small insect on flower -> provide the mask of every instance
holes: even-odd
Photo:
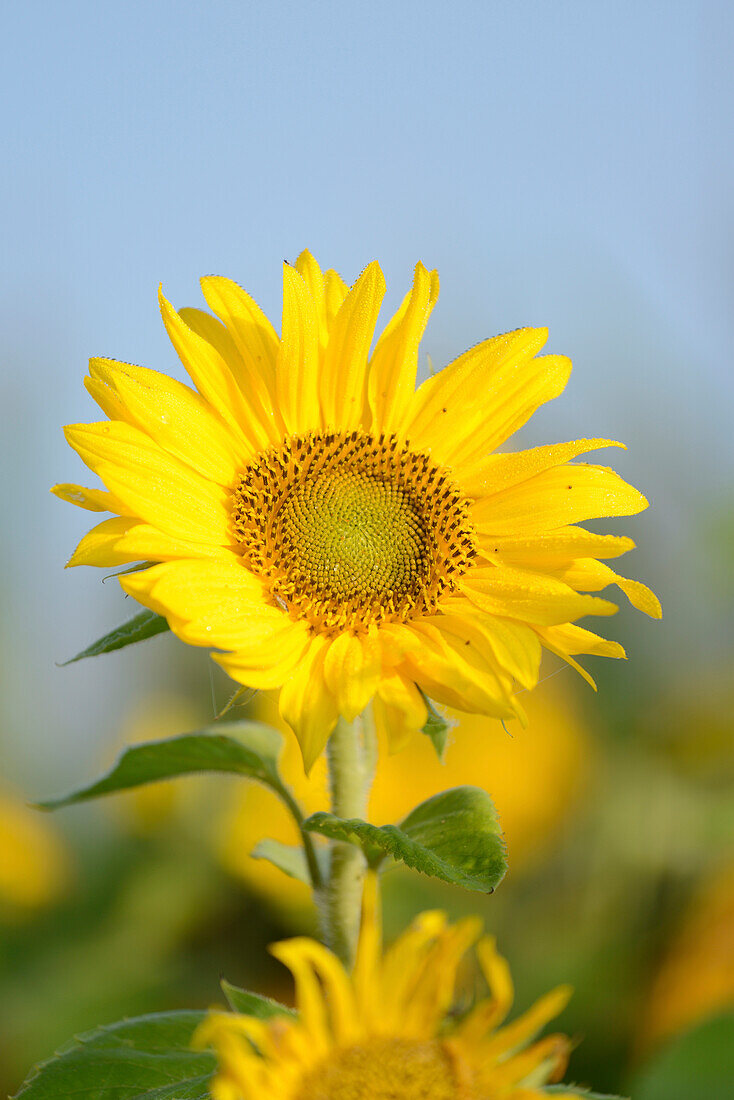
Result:
[[[298,735],[307,769],[319,755],[340,715],[351,722],[373,699],[396,749],[426,723],[426,696],[451,707],[503,719],[523,716],[516,692],[536,685],[542,647],[557,653],[592,680],[573,658],[584,653],[623,657],[622,647],[575,624],[586,614],[611,615],[617,606],[590,594],[616,583],[636,607],[658,617],[661,605],[647,587],[619,576],[604,562],[634,547],[631,538],[596,535],[577,525],[590,518],[635,514],[647,506],[645,498],[607,467],[571,462],[581,454],[619,443],[589,438],[510,454],[496,451],[541,405],[562,393],[572,366],[564,356],[537,356],[548,338],[546,329],[525,329],[483,341],[415,389],[420,341],[438,295],[438,275],[417,264],[412,288],[369,354],[385,286],[378,263],[371,263],[351,288],[304,251],[294,266],[285,265],[281,337],[253,300],[231,279],[203,278],[203,294],[214,315],[193,308],[177,312],[161,294],[162,319],[196,390],[154,371],[105,359],[91,359],[87,387],[109,420],[67,427],[67,440],[106,486],[105,490],[58,484],[55,494],[85,509],[115,513],[85,536],[68,564],[112,567],[138,561],[158,563],[119,578],[124,591],[163,616],[184,642],[218,650],[214,657],[235,681],[252,688],[279,689],[281,714]]]
[[[335,956],[320,944],[306,937],[274,945],[272,952],[295,976],[298,1018],[279,1017],[268,1021],[242,1015],[214,1013],[203,1023],[195,1037],[196,1045],[214,1047],[220,1065],[210,1088],[216,1100],[427,1100],[542,1100],[547,1082],[558,1081],[565,1069],[571,1044],[563,1034],[536,1037],[543,1027],[563,1010],[571,993],[566,985],[551,991],[520,1017],[502,1027],[513,1001],[513,985],[507,965],[488,936],[482,939],[479,919],[470,917],[450,926],[441,912],[424,912],[383,956],[374,904],[374,879],[368,878],[355,973],[350,977]],[[457,974],[463,959],[474,945],[491,994],[457,1019],[452,1011]],[[575,1096],[561,1087],[555,1093],[558,1099]]]

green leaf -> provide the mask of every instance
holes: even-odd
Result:
[[[297,1014],[294,1010],[272,999],[240,988],[222,979],[220,985],[229,1005],[233,1011],[265,1020],[280,1016],[295,1018]]]
[[[151,742],[127,748],[109,773],[97,782],[65,796],[38,803],[40,809],[51,810],[153,782],[193,773],[214,772],[232,773],[260,780],[287,797],[287,793],[278,773],[277,762],[283,739],[276,730],[258,722],[242,721],[217,724],[210,728],[164,740]]]
[[[439,760],[443,763],[448,738],[448,734],[451,728],[451,723],[436,710],[431,700],[421,691],[428,713],[428,718],[422,729],[422,733],[429,737],[432,742]]]
[[[138,642],[142,641],[171,629],[165,618],[149,610],[144,610],[135,616],[99,639],[72,658],[62,663],[61,668],[84,658],[92,657],[117,650]]]
[[[260,841],[251,853],[252,858],[267,860],[288,876],[311,886],[311,878],[304,850],[302,848],[288,845],[273,839],[266,838]]]
[[[635,1076],[629,1087],[634,1100],[689,1100],[693,1097],[717,1099],[730,1096],[734,1074],[734,1012],[728,1012],[709,1019],[666,1046]]]
[[[414,809],[399,826],[389,825],[378,827],[357,819],[343,820],[330,813],[316,813],[306,820],[304,828],[336,840],[349,842],[361,847],[372,865],[389,856],[426,875],[472,890],[492,892],[503,878],[507,868],[505,847],[495,809],[486,791],[473,787],[459,787],[434,796]]]
[[[195,1029],[208,1014],[203,1011],[180,1011],[150,1015],[123,1021],[82,1034],[67,1044],[52,1059],[34,1068],[17,1095],[18,1100],[161,1100],[209,1100],[208,1084],[215,1067],[215,1058],[211,1053],[191,1050],[191,1040]]]

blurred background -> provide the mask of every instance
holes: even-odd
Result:
[[[288,840],[287,826],[265,793],[244,783],[193,779],[45,817],[27,805],[99,775],[126,742],[169,735],[209,723],[230,692],[204,653],[188,651],[171,637],[61,669],[59,663],[134,612],[115,583],[96,571],[62,569],[90,520],[47,494],[52,482],[86,480],[60,429],[65,423],[99,418],[81,383],[90,354],[128,360],[182,376],[156,308],[158,282],[177,306],[201,304],[196,278],[209,272],[234,277],[279,321],[281,262],[307,247],[351,282],[370,259],[379,258],[389,284],[383,318],[405,293],[417,258],[439,269],[443,290],[422,348],[438,367],[486,336],[528,324],[550,325],[550,350],[571,355],[576,367],[564,398],[542,409],[522,434],[522,446],[593,435],[625,440],[614,465],[653,502],[639,518],[601,525],[639,542],[624,571],[656,588],[664,606],[662,625],[623,607],[607,631],[628,647],[628,664],[591,659],[598,696],[567,669],[547,679],[528,701],[530,727],[509,737],[497,723],[469,719],[455,728],[443,769],[423,742],[381,763],[372,806],[375,821],[397,820],[418,798],[460,782],[481,782],[496,800],[508,837],[511,871],[493,898],[470,896],[394,870],[385,878],[390,936],[426,905],[481,912],[516,972],[520,1008],[559,980],[577,988],[560,1025],[580,1040],[568,1079],[647,1100],[724,1096],[734,1043],[734,800],[732,337],[734,151],[731,134],[733,8],[716,2],[316,3],[31,3],[6,9],[1,43],[3,263],[0,268],[2,516],[0,666],[0,1094],[17,1088],[29,1066],[77,1031],[135,1013],[216,1003],[220,976],[288,998],[286,979],[263,950],[272,939],[314,926],[301,888],[248,856],[261,832]],[[290,743],[284,765],[310,807],[322,805],[322,775],[305,785]],[[261,695],[239,712],[272,716],[272,702]]]

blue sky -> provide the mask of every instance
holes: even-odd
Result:
[[[278,323],[281,261],[307,246],[351,280],[370,259],[379,258],[389,283],[387,309],[401,298],[417,258],[440,269],[443,292],[425,345],[438,366],[484,336],[526,324],[549,323],[552,350],[570,353],[577,367],[566,398],[541,414],[526,440],[608,434],[631,444],[616,465],[652,495],[656,512],[627,526],[643,543],[635,574],[649,580],[656,568],[671,611],[666,645],[678,644],[693,622],[697,648],[716,644],[722,627],[711,619],[715,591],[702,612],[677,583],[687,555],[701,555],[691,509],[715,511],[731,487],[732,309],[732,7],[723,3],[270,3],[207,3],[28,3],[7,9],[0,48],[3,115],[1,318],[3,337],[3,508],[11,535],[2,551],[12,631],[4,640],[12,723],[21,734],[33,725],[26,687],[35,684],[49,716],[88,691],[92,725],[123,672],[108,665],[62,673],[51,664],[120,618],[120,595],[88,573],[60,569],[85,527],[84,516],[47,497],[50,482],[82,478],[80,465],[62,441],[60,424],[96,417],[81,385],[88,355],[103,354],[179,373],[158,317],[155,294],[159,280],[176,305],[199,304],[198,275],[227,273],[245,285]]]

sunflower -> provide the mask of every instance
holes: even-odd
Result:
[[[560,355],[537,356],[547,339],[547,329],[524,329],[483,341],[415,389],[420,341],[438,294],[438,275],[418,263],[411,290],[369,353],[385,285],[378,263],[371,263],[351,288],[304,251],[294,266],[285,265],[281,338],[252,298],[233,282],[219,276],[202,279],[203,294],[214,315],[195,309],[177,310],[160,294],[163,323],[196,390],[154,371],[106,359],[91,359],[87,388],[109,419],[66,427],[66,439],[107,488],[56,485],[55,494],[85,509],[115,513],[86,534],[68,564],[111,567],[133,562],[157,563],[119,578],[125,592],[164,617],[184,642],[216,649],[215,658],[235,681],[252,688],[280,689],[280,712],[299,738],[307,768],[317,759],[340,715],[351,722],[373,699],[397,747],[426,722],[426,696],[458,709],[504,719],[523,716],[516,690],[535,686],[543,646],[575,665],[578,653],[623,657],[623,648],[575,624],[585,614],[611,615],[617,606],[590,594],[616,583],[636,607],[658,617],[660,604],[645,586],[618,576],[605,562],[634,547],[630,538],[597,535],[577,526],[586,519],[638,513],[647,500],[607,467],[570,462],[586,452],[619,443],[586,439],[514,453],[497,453],[497,448],[567,384],[571,363]]]
[[[220,1066],[210,1088],[214,1100],[396,1100],[533,1100],[542,1096],[540,1087],[559,1078],[565,1069],[571,1044],[565,1036],[556,1034],[536,1039],[541,1029],[564,1009],[571,992],[566,985],[553,990],[517,1019],[502,1027],[513,1001],[513,986],[506,961],[497,952],[492,937],[482,937],[478,918],[467,918],[450,927],[441,912],[426,912],[382,955],[375,901],[376,883],[372,874],[367,879],[361,932],[354,975],[349,976],[332,952],[308,937],[275,944],[270,951],[292,971],[296,985],[297,1017],[264,1020],[242,1015],[212,1013],[194,1036],[196,1045],[215,1048]],[[452,1013],[459,966],[473,946],[491,994],[460,1016]]]

